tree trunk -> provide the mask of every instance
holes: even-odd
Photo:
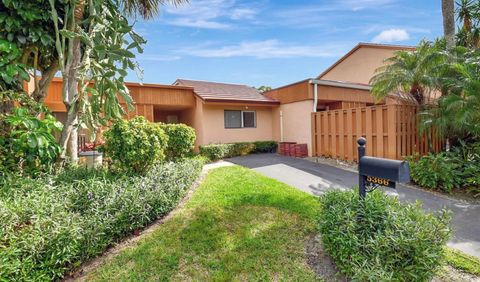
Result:
[[[80,65],[81,57],[81,43],[79,38],[75,38],[73,44],[73,56],[72,61],[65,73],[68,76],[64,76],[64,83],[62,91],[67,92],[64,96],[64,103],[67,109],[67,120],[62,131],[60,139],[60,145],[62,148],[62,152],[59,157],[59,162],[64,163],[66,159],[67,153],[71,162],[76,165],[78,158],[78,146],[71,146],[70,150],[67,151],[69,142],[77,144],[77,140],[72,140],[77,138],[76,129],[78,126],[78,115],[79,109],[77,72]],[[75,131],[73,136],[71,131]]]
[[[442,0],[442,12],[443,20],[444,36],[446,40],[447,45],[447,49],[451,49],[451,48],[455,47],[455,28],[454,7],[454,0]]]

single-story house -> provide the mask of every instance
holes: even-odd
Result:
[[[370,88],[369,81],[376,69],[384,64],[384,60],[394,55],[395,50],[413,50],[413,47],[364,43],[360,43],[344,56],[315,78],[310,78],[261,93],[255,88],[244,85],[182,79],[178,79],[171,85],[126,83],[135,103],[135,110],[129,113],[126,118],[141,115],[154,122],[184,123],[194,128],[197,135],[197,146],[206,144],[265,140],[288,141],[308,144],[308,155],[315,154],[318,140],[315,139],[318,134],[314,129],[312,113],[323,112],[331,112],[349,109],[365,109],[375,105],[375,99],[369,94]],[[60,121],[66,116],[61,97],[61,79],[54,79],[45,102]],[[392,96],[379,103],[388,105],[399,103],[399,96]],[[363,119],[369,121],[368,117]],[[333,146],[331,141],[329,146]]]

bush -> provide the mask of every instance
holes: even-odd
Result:
[[[199,147],[200,153],[203,157],[204,156],[213,161],[221,159],[227,157],[229,152],[231,151],[232,144],[209,144],[211,145],[207,145],[201,146]]]
[[[132,171],[138,173],[144,173],[155,164],[163,160],[165,156],[164,153],[168,143],[168,137],[159,124],[149,122],[143,117],[139,116],[128,121],[122,120],[116,121],[104,134],[105,143],[103,149],[107,155],[111,159],[114,166],[126,171]]]
[[[411,157],[409,161],[412,179],[421,186],[432,189],[440,188],[447,192],[451,192],[454,187],[459,187],[461,179],[459,179],[458,171],[459,167],[458,163],[454,161],[450,155],[444,152],[437,154],[430,154],[423,156],[415,162]]]
[[[255,148],[255,146],[253,143],[245,142],[239,142],[237,143],[232,143],[230,149],[231,150],[227,153],[227,157],[244,156],[249,154],[253,152]]]
[[[461,143],[461,145],[454,148],[449,152],[443,152],[435,154],[429,154],[421,157],[413,156],[406,159],[410,162],[411,176],[413,181],[421,186],[431,189],[440,189],[446,192],[451,192],[453,188],[465,187],[474,188],[480,186],[480,144],[476,143],[468,145]]]
[[[174,160],[180,158],[186,157],[193,150],[196,138],[195,131],[193,128],[188,126],[184,124],[162,124],[161,127],[168,136],[168,144],[166,149],[165,154],[168,160]]]
[[[403,204],[379,191],[369,193],[364,201],[359,199],[358,192],[352,191],[344,192],[332,191],[326,193],[320,197],[321,208],[318,225],[326,251],[333,257],[339,270],[355,281],[427,281],[434,275],[436,268],[440,265],[444,255],[444,246],[450,235],[451,231],[449,227],[450,215],[445,211],[437,216],[424,213],[419,204]]]
[[[53,133],[61,130],[62,126],[54,117],[47,113],[43,119],[39,119],[26,108],[19,107],[14,109],[12,113],[0,117],[0,172],[14,172],[27,173],[31,175],[39,173],[48,170],[55,161],[61,151],[61,147],[57,144]]]
[[[255,153],[272,153],[276,151],[277,147],[277,142],[275,141],[258,141],[254,142],[255,147],[254,152]]]
[[[251,153],[260,153],[273,152],[276,150],[277,144],[275,141],[258,141],[253,143],[249,142],[243,142],[220,144],[212,144],[200,146],[200,154],[208,158],[213,161],[225,158],[247,155]]]
[[[114,174],[106,170],[87,170],[81,169],[69,170],[55,177],[51,176],[35,180],[10,175],[0,179],[0,219],[2,223],[0,227],[0,281],[22,281],[55,280],[62,277],[71,267],[79,266],[81,262],[100,254],[110,245],[123,237],[144,226],[173,209],[200,173],[204,162],[200,159],[190,159],[177,163],[167,163],[155,166],[144,176],[127,176],[123,174]]]

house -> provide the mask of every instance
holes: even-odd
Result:
[[[360,43],[354,48],[315,78],[310,78],[273,89],[263,94],[273,99],[280,101],[280,106],[274,111],[274,120],[278,122],[274,123],[274,140],[302,143],[307,143],[309,155],[314,155],[313,140],[312,131],[313,133],[311,112],[329,111],[373,106],[377,104],[397,104],[400,97],[410,101],[409,97],[401,97],[393,96],[377,103],[370,94],[370,85],[368,84],[376,69],[384,65],[384,60],[393,56],[396,51],[403,50],[414,50],[413,47],[393,45],[389,45],[366,43]]]
[[[140,115],[153,122],[174,123],[184,123],[194,128],[197,136],[196,146],[214,143],[224,143],[246,141],[264,141],[273,140],[273,110],[279,106],[279,101],[262,95],[259,91],[252,87],[243,85],[179,79],[173,85],[145,84],[127,82],[126,84],[135,103],[134,110],[127,113],[127,119]],[[46,106],[51,110],[58,120],[62,121],[66,120],[66,110],[62,101],[62,79],[54,78],[45,101]]]
[[[349,52],[315,78],[309,78],[271,90],[263,94],[253,87],[244,85],[183,79],[178,79],[171,85],[126,83],[135,103],[135,109],[127,114],[126,119],[140,114],[152,122],[183,123],[193,127],[197,135],[196,146],[214,143],[244,142],[269,140],[307,143],[309,156],[327,156],[353,161],[355,157],[355,140],[360,136],[367,136],[370,142],[366,152],[374,156],[399,158],[425,146],[421,138],[417,138],[415,132],[416,120],[402,118],[415,116],[416,107],[405,107],[404,104],[416,102],[407,95],[392,94],[383,101],[375,101],[371,95],[369,81],[376,69],[384,64],[384,60],[392,56],[399,50],[414,50],[414,47],[365,43],[360,43]],[[59,120],[64,120],[66,116],[65,109],[61,100],[62,79],[54,79],[45,103],[52,110]]]

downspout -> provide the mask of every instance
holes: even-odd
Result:
[[[310,80],[309,83],[312,84],[313,84],[314,88],[314,93],[313,108],[313,112],[317,112],[318,96],[318,85],[314,80]]]
[[[280,110],[280,142],[284,142],[284,138],[283,125],[283,112],[284,111]]]

